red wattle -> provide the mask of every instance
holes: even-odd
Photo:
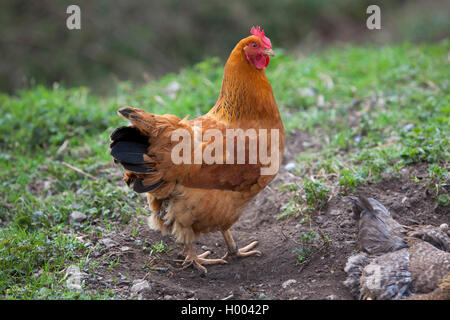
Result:
[[[247,60],[258,69],[262,69],[268,66],[270,59],[268,56],[263,56],[265,55],[260,54],[256,56],[251,57],[248,53],[245,53]]]

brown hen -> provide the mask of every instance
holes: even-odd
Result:
[[[132,125],[116,129],[111,136],[111,153],[115,160],[124,167],[124,181],[137,192],[146,194],[152,212],[148,224],[153,228],[175,236],[177,241],[184,243],[186,256],[183,266],[192,265],[206,273],[205,264],[225,263],[228,256],[244,257],[261,254],[256,250],[251,250],[257,245],[256,241],[238,250],[229,229],[240,217],[245,207],[276,175],[281,162],[284,148],[284,129],[271,87],[264,70],[269,63],[269,56],[273,55],[270,41],[258,27],[251,30],[252,35],[240,41],[232,51],[225,67],[220,94],[216,103],[208,113],[193,120],[181,119],[173,115],[156,115],[137,108],[126,107],[119,110],[119,115],[130,121]],[[221,231],[228,247],[228,253],[220,259],[207,259],[209,251],[196,255],[192,242],[199,234]],[[212,162],[202,157],[207,151],[219,161]],[[193,141],[189,148],[179,148],[179,142]],[[261,155],[266,152],[272,162],[262,161]],[[241,135],[232,135],[230,129],[241,129]],[[212,133],[215,137],[208,140],[205,136]],[[173,161],[175,153],[182,161]],[[259,156],[256,161],[250,161],[255,154]],[[201,159],[196,158],[199,153]]]

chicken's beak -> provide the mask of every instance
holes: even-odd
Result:
[[[271,49],[265,49],[264,52],[265,55],[268,56],[274,56],[274,51]]]

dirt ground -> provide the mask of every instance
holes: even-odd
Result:
[[[300,217],[291,216],[281,220],[277,218],[281,208],[293,196],[287,191],[281,191],[277,186],[302,179],[285,170],[283,166],[275,180],[255,198],[245,211],[241,218],[231,229],[238,246],[243,246],[254,240],[259,240],[258,248],[262,253],[261,257],[254,256],[237,260],[231,259],[228,264],[208,266],[207,276],[192,267],[181,269],[182,245],[174,242],[172,238],[151,230],[143,223],[138,225],[138,234],[133,238],[134,223],[130,222],[122,231],[104,235],[102,239],[88,239],[94,244],[101,243],[100,248],[94,251],[90,258],[96,260],[99,264],[94,273],[86,273],[83,282],[88,290],[111,289],[122,299],[308,299],[354,299],[343,284],[346,275],[343,269],[347,259],[356,249],[357,226],[351,216],[351,207],[339,193],[331,194],[326,208],[312,213],[308,223],[300,223]],[[438,225],[450,222],[448,208],[438,207],[434,198],[427,190],[427,164],[420,164],[401,169],[399,174],[384,177],[380,182],[357,187],[357,192],[376,199],[389,209],[396,220],[405,225],[428,224]],[[326,245],[312,247],[311,256],[304,263],[298,264],[296,249],[302,247],[300,234],[311,229],[327,235],[331,241]],[[199,254],[205,249],[212,251],[211,258],[220,257],[226,252],[226,246],[220,233],[202,235],[194,244]],[[309,147],[315,143],[303,133],[295,133],[288,140],[284,163],[291,161],[303,150],[305,143],[309,139]],[[151,254],[142,248],[147,244],[153,244],[162,240],[172,249],[168,252]],[[131,291],[132,285],[142,279],[149,283],[149,288],[138,293]],[[111,268],[111,262],[116,262],[115,266]],[[420,182],[412,181],[415,176]],[[136,217],[137,221],[144,217]]]

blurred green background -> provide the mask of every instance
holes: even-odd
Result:
[[[336,46],[348,42],[364,44],[368,43],[383,44],[403,42],[433,42],[448,37],[450,28],[450,2],[425,0],[410,1],[400,0],[393,1],[349,0],[336,1],[324,0],[252,0],[243,2],[236,0],[183,1],[177,0],[98,0],[94,1],[2,0],[0,6],[0,91],[11,93],[40,83],[48,85],[58,82],[66,86],[87,86],[100,93],[106,93],[117,81],[145,82],[167,73],[191,65],[211,56],[218,56],[224,61],[237,41],[248,35],[252,25],[262,25],[276,48],[283,48],[286,52],[306,54],[330,45]],[[381,8],[382,29],[371,31],[366,28],[366,7],[371,4],[378,4]],[[72,3],[81,7],[81,30],[69,31],[66,27],[66,7]]]

